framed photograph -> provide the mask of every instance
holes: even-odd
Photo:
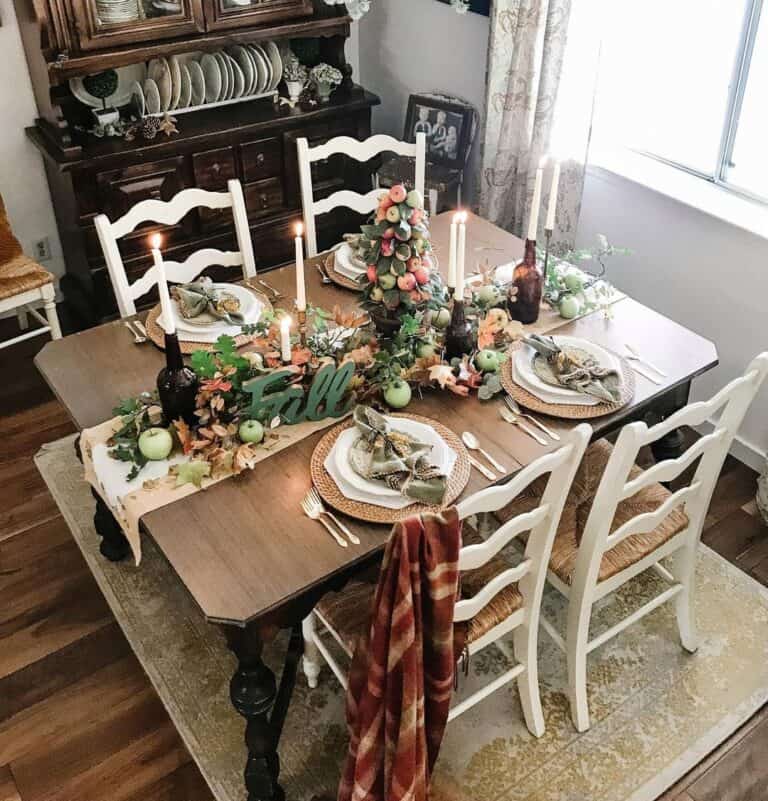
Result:
[[[458,169],[463,169],[471,142],[474,111],[471,107],[443,100],[436,96],[422,95],[410,95],[405,126],[405,141],[415,142],[416,134],[422,132],[426,134],[427,161],[434,163]]]
[[[470,11],[486,16],[490,16],[490,0],[470,0]],[[438,0],[442,3],[450,4],[451,0]]]

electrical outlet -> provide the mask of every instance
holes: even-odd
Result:
[[[42,262],[50,260],[52,256],[51,253],[51,249],[49,237],[45,237],[35,242],[34,246],[35,252],[35,257],[37,261]]]

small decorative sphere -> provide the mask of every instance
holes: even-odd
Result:
[[[416,279],[412,273],[407,273],[401,276],[397,280],[397,284],[399,289],[403,291],[410,291],[416,288]]]
[[[417,350],[417,356],[420,358],[430,358],[436,354],[436,349],[435,344],[431,342],[425,341],[420,344]]]
[[[419,209],[423,208],[424,204],[424,198],[422,194],[418,190],[414,189],[407,193],[405,201],[408,206],[415,209],[417,208]]]
[[[498,371],[500,364],[499,354],[496,351],[488,349],[480,350],[475,357],[475,366],[484,373],[494,373]]]
[[[393,203],[396,204],[402,203],[406,200],[408,193],[405,186],[402,184],[398,184],[391,187],[389,191],[389,196]]]
[[[389,207],[386,211],[386,218],[389,222],[394,223],[398,223],[401,217],[398,205],[394,205]]]
[[[477,292],[477,298],[479,302],[485,305],[492,305],[499,301],[499,290],[494,284],[485,284],[480,287]]]
[[[378,276],[378,282],[380,287],[384,290],[389,290],[394,288],[397,282],[396,276],[390,273],[385,273],[385,274]]]
[[[583,289],[583,281],[582,276],[577,273],[567,273],[564,278],[564,284],[569,291],[573,293],[581,292]]]
[[[166,459],[171,453],[173,446],[173,439],[169,431],[164,428],[150,428],[141,433],[138,440],[138,446],[139,450],[144,457],[151,461],[158,461]]]
[[[433,315],[432,324],[436,329],[445,329],[449,325],[451,318],[451,314],[448,308],[442,307]]]
[[[566,319],[572,319],[578,316],[581,310],[581,305],[577,297],[573,295],[567,295],[559,302],[558,309],[560,316]]]
[[[411,399],[412,393],[411,389],[407,382],[398,378],[388,383],[384,390],[384,401],[392,408],[399,409],[407,406]]]

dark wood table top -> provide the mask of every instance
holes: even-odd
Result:
[[[310,486],[309,462],[320,433],[258,463],[253,470],[146,515],[142,522],[209,620],[237,625],[276,614],[291,601],[375,556],[386,541],[390,527],[344,519],[363,544],[341,549],[319,524],[301,514],[299,501]],[[115,321],[46,345],[35,360],[39,369],[80,430],[109,419],[118,400],[152,387],[165,357],[150,343],[137,347],[121,321]],[[582,336],[621,353],[627,341],[669,374],[659,386],[636,374],[636,392],[631,404],[615,414],[592,421],[596,436],[610,432],[642,412],[661,396],[718,364],[714,344],[628,297],[613,304],[611,320],[598,313],[564,324],[557,332]],[[547,450],[499,418],[499,399],[487,403],[436,391],[410,403],[407,411],[438,419],[454,431],[473,430],[485,448],[513,473]],[[472,215],[468,228],[468,271],[486,258],[493,266],[521,257],[521,240]],[[356,294],[322,283],[315,269],[306,270],[310,302],[325,307],[356,304]],[[290,299],[295,289],[293,265],[269,272],[268,281]],[[450,214],[442,214],[433,221],[433,238],[438,252],[446,252]],[[490,483],[473,470],[465,495]],[[547,424],[567,432],[573,425],[567,421],[548,418]]]

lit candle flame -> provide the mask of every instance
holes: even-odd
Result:
[[[539,163],[539,168],[543,170],[546,166],[548,161],[548,156],[544,155],[541,159]]]
[[[151,235],[149,240],[151,248],[155,250],[160,250],[162,245],[162,237],[160,233],[156,233]]]
[[[295,236],[298,237],[302,237],[304,233],[304,228],[303,223],[299,222],[295,224]]]
[[[463,211],[458,211],[454,214],[453,221],[456,225],[457,224],[461,223],[463,215]]]

